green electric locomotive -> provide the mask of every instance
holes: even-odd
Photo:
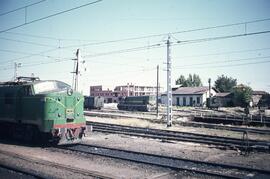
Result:
[[[74,91],[65,83],[58,81],[49,80],[45,81],[39,80],[39,78],[25,77],[18,77],[16,81],[12,82],[0,83],[0,131],[1,135],[22,139],[28,141],[42,141],[44,140],[59,144],[76,143],[80,141],[84,135],[86,127],[86,121],[83,112],[84,97],[79,93]]]

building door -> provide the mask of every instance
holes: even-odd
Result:
[[[186,106],[186,97],[183,97],[183,106]]]
[[[193,97],[191,97],[190,96],[189,101],[190,106],[193,106]]]
[[[180,106],[180,100],[178,96],[177,99],[177,106]]]

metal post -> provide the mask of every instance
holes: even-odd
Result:
[[[74,71],[72,72],[73,74],[73,79],[72,86],[74,91],[78,91],[79,78],[78,80],[80,70],[79,69],[80,57],[81,57],[80,53],[80,49],[77,49],[76,55],[76,59],[72,59],[74,60]]]
[[[17,77],[17,73],[19,66],[20,68],[22,64],[20,63],[15,62],[14,65],[14,81],[15,81]]]
[[[129,83],[127,83],[127,89],[128,87],[127,92],[127,96],[129,96],[129,92],[130,94],[129,89]]]
[[[171,43],[170,40],[170,36],[168,36],[168,39],[166,45],[167,43],[167,127],[170,127],[172,124],[172,96],[171,79],[171,51],[170,47]]]
[[[208,79],[209,87],[209,99],[208,104],[209,102],[208,107],[211,108],[210,106],[211,102],[211,78]]]
[[[15,61],[14,66],[14,82],[16,80],[17,76],[17,63]]]
[[[75,81],[76,80],[75,84],[76,86],[76,90],[74,91],[79,91],[79,77],[80,69],[81,68],[80,65],[81,58],[80,60],[81,56],[80,49],[77,49],[76,55],[77,59],[76,75]]]
[[[159,111],[158,107],[159,107],[158,103],[159,89],[159,65],[157,65],[157,82],[156,97],[156,108],[157,112],[156,110],[157,119],[159,116]]]

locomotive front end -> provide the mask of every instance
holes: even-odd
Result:
[[[50,141],[54,143],[60,144],[77,143],[81,141],[85,133],[86,125],[86,121],[83,113],[83,109],[84,99],[83,95],[79,93],[74,91],[66,84],[62,82],[56,81],[46,81],[48,82],[39,83],[34,86],[35,92],[39,94],[43,94],[43,98],[44,103],[43,108],[43,130],[48,136]]]

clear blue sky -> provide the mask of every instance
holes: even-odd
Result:
[[[123,85],[129,83],[140,85],[156,85],[156,66],[160,65],[160,76],[161,86],[166,87],[166,73],[165,69],[166,55],[166,47],[151,49],[150,46],[157,43],[164,44],[167,39],[167,35],[114,43],[107,43],[96,45],[88,45],[92,43],[159,34],[166,34],[179,31],[261,19],[270,18],[270,0],[229,0],[225,1],[213,0],[206,0],[202,1],[192,0],[104,0],[98,3],[63,14],[17,28],[0,34],[0,81],[11,80],[14,74],[14,61],[22,63],[22,67],[18,69],[18,74],[28,76],[33,73],[43,79],[57,79],[71,84],[72,79],[73,61],[68,59],[75,58],[76,49],[80,48],[86,64],[87,71],[81,77],[85,95],[89,93],[89,85],[100,85],[111,88],[117,85]],[[269,72],[270,62],[270,33],[236,38],[187,44],[178,44],[175,42],[180,41],[238,34],[270,30],[270,21],[247,24],[229,27],[185,33],[172,34],[172,39],[174,43],[172,47],[172,76],[174,81],[182,74],[186,76],[190,73],[196,73],[202,78],[203,84],[207,85],[208,78],[215,80],[218,76],[223,74],[237,79],[238,84],[242,83],[250,85],[254,90],[264,90],[270,92]],[[72,0],[48,0],[27,8],[27,22],[90,2],[85,0],[78,1]],[[0,16],[0,31],[25,23],[25,10],[20,10],[12,13]],[[40,0],[0,0],[0,14],[38,1]],[[113,53],[101,56],[97,54],[144,46],[143,50],[123,53]],[[52,63],[39,65],[48,62]]]

